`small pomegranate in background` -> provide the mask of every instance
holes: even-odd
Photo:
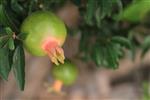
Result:
[[[65,61],[65,63],[58,66],[56,66],[56,65],[52,67],[51,72],[52,75],[55,80],[53,85],[51,86],[53,87],[50,87],[51,90],[55,92],[60,93],[61,91],[62,86],[64,85],[69,86],[67,85],[72,85],[75,81],[77,78],[78,74],[78,70],[76,66],[72,63],[68,61]]]

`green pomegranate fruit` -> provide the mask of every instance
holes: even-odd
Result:
[[[59,80],[60,81],[65,85],[69,85],[73,84],[77,77],[78,73],[77,67],[75,65],[68,61],[65,61],[65,63],[58,66],[56,66],[56,65],[52,67],[51,72],[52,70],[52,76],[53,76],[55,80]]]
[[[67,60],[66,62],[65,60],[65,63],[58,66],[56,66],[56,65],[52,67],[51,72],[52,75],[55,80],[52,86],[48,88],[48,90],[49,92],[62,93],[61,90],[61,89],[64,83],[64,85],[70,85],[74,83],[77,77],[78,73],[77,67],[73,64]]]
[[[42,56],[47,55],[50,57],[51,61],[57,65],[59,65],[59,61],[60,63],[64,63],[64,58],[65,60],[63,49],[60,47],[64,44],[66,37],[67,34],[65,25],[56,15],[51,12],[47,11],[38,11],[33,13],[24,20],[21,27],[21,33],[26,35],[25,40],[24,38],[23,43],[26,49],[32,54],[36,56]]]

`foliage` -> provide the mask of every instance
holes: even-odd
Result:
[[[137,32],[133,29],[139,25],[146,27],[150,27],[148,21],[143,20],[139,22],[133,23],[129,20],[128,22],[123,20],[123,18],[121,22],[117,16],[124,16],[125,12],[126,12],[125,8],[127,9],[128,5],[132,6],[130,0],[71,0],[71,2],[75,4],[79,9],[81,17],[81,21],[78,26],[77,30],[79,30],[81,35],[79,47],[79,54],[81,59],[85,61],[94,61],[97,67],[104,66],[102,67],[117,69],[119,61],[124,55],[125,48],[129,50],[133,55],[134,51],[134,47],[139,46],[140,43],[137,40],[135,35],[131,34],[131,30],[134,34]],[[28,15],[37,10],[50,10],[54,12],[56,10],[63,6],[68,0],[0,0],[0,74],[3,79],[7,80],[9,73],[12,68],[18,84],[19,84],[21,90],[25,89],[24,88],[25,78],[25,69],[23,45],[19,37],[23,37],[20,32],[20,26],[22,22]],[[149,50],[150,46],[150,41],[149,37],[147,37],[141,47],[143,48],[143,55]],[[137,13],[136,9],[139,9],[137,5],[132,11]],[[141,17],[150,18],[143,16],[149,14],[144,13]],[[138,0],[133,0],[134,2],[138,2]],[[146,9],[147,13],[149,9]]]
[[[147,14],[150,10],[150,1],[148,0],[136,0],[138,1],[134,2],[129,5],[128,6],[119,16],[116,16],[121,20],[127,20],[133,22],[138,22],[144,19],[146,12]]]
[[[142,48],[143,48],[142,52],[142,56],[144,56],[146,52],[150,49],[150,36],[149,36],[147,37],[146,37],[143,43]]]

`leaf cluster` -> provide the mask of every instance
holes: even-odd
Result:
[[[16,79],[16,81],[18,84],[21,90],[24,90],[25,78],[25,60],[23,47],[22,40],[26,36],[23,36],[20,32],[20,27],[23,20],[29,15],[33,12],[37,10],[48,10],[50,9],[54,11],[55,11],[57,7],[57,10],[59,6],[63,5],[66,0],[0,0],[0,75],[4,80],[8,80],[8,77],[11,70],[12,69]]]

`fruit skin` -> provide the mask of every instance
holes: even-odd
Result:
[[[48,11],[38,11],[33,13],[25,19],[21,27],[21,33],[23,34],[27,34],[25,39],[23,41],[24,44],[26,49],[32,54],[38,56],[42,56],[46,55],[46,51],[44,49],[43,51],[42,45],[47,41],[52,41],[56,42],[59,46],[62,46],[66,38],[67,32],[66,33],[66,28],[63,22],[55,15],[52,12]]]
[[[65,61],[65,63],[58,66],[56,66],[56,65],[52,67],[51,71],[52,75],[53,76],[55,80],[59,80],[63,82],[64,85],[70,85],[74,83],[78,75],[78,71],[76,66],[70,62],[69,61]]]

